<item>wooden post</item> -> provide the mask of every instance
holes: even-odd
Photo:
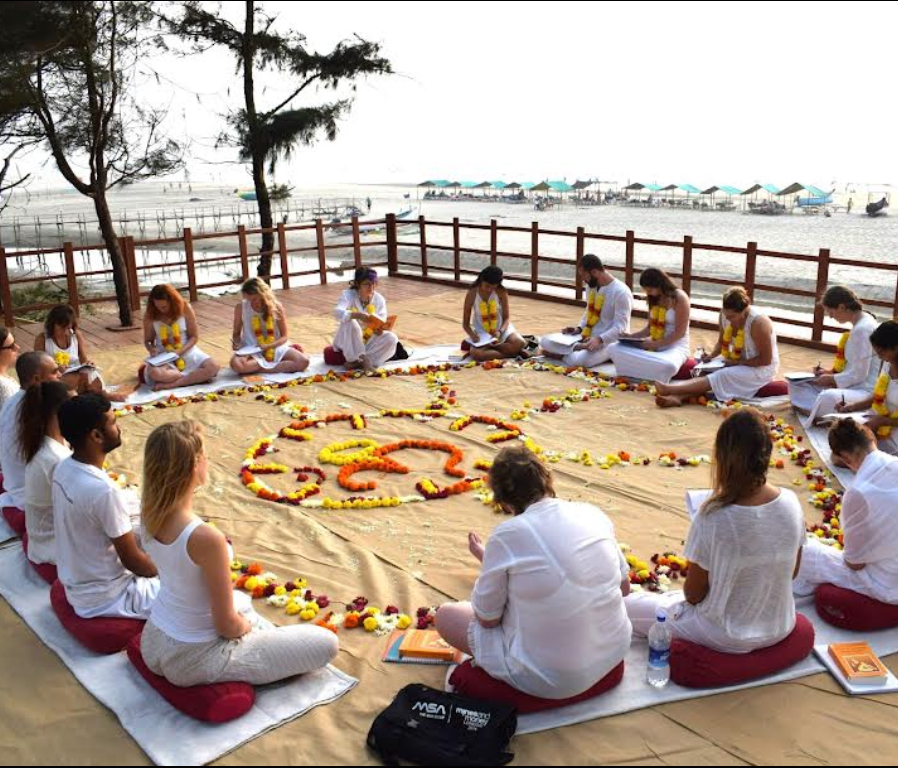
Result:
[[[746,256],[745,289],[752,301],[754,303],[757,266],[757,242],[748,242],[746,250]]]
[[[394,275],[398,273],[398,259],[397,230],[396,215],[390,212],[386,217],[387,256],[388,258],[388,275]]]
[[[893,318],[898,322],[898,277],[896,277],[896,288],[895,301],[893,307]],[[0,249],[0,253],[2,253],[2,249]]]
[[[491,266],[496,266],[498,257],[498,229],[496,220],[492,218],[491,222],[490,237],[491,237],[490,244],[490,260]]]
[[[829,249],[819,249],[817,285],[816,288],[816,299],[812,335],[812,340],[818,342],[822,341],[823,335],[823,327],[825,319],[824,309],[819,300],[823,295],[826,290],[829,281],[830,253]]]
[[[575,288],[575,298],[579,301],[583,299],[583,283],[580,271],[580,264],[585,254],[585,231],[583,227],[578,227],[576,241],[576,253],[575,276],[574,280]]]
[[[123,236],[118,238],[119,249],[125,264],[131,310],[136,312],[140,310],[139,284],[138,274],[136,268],[136,260],[132,237]]]
[[[693,237],[688,235],[684,236],[683,247],[682,272],[682,289],[687,295],[691,295],[692,285],[693,251]]]
[[[191,228],[185,227],[183,231],[183,238],[185,251],[188,282],[189,301],[194,302],[198,300],[196,271],[195,270],[195,262],[193,241]]]
[[[326,285],[328,280],[324,228],[322,220],[318,219],[316,222],[316,235],[319,264],[319,277],[321,285]]]
[[[453,219],[453,237],[454,259],[454,278],[456,282],[461,282],[460,261],[460,231],[459,220],[457,217]]]
[[[631,290],[633,290],[635,262],[635,233],[631,230],[626,231],[625,256],[625,282]]]
[[[539,271],[539,222],[532,222],[531,239],[531,289],[534,293],[538,291]]]
[[[362,257],[358,216],[352,216],[352,232],[353,242],[354,264],[357,269],[362,265]]]
[[[429,269],[427,249],[426,232],[425,230],[426,222],[425,218],[422,214],[419,218],[419,233],[420,241],[421,263],[422,277],[427,278]]]
[[[241,272],[243,281],[246,282],[250,277],[248,256],[248,252],[246,230],[246,225],[240,224],[237,229],[240,254],[241,268]]]
[[[78,294],[73,245],[71,242],[65,242],[63,246],[68,298],[68,302],[75,312],[76,317],[80,317],[80,300]]]
[[[8,328],[14,327],[15,323],[7,263],[6,252],[4,247],[0,246],[0,299],[2,302],[5,326]]]
[[[282,289],[289,289],[290,285],[289,272],[289,260],[287,250],[286,235],[283,222],[278,222],[277,227],[277,235],[279,256],[280,258]],[[320,219],[315,223],[320,225]]]

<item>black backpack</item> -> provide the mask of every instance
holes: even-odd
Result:
[[[498,766],[508,764],[515,756],[506,749],[517,728],[516,709],[510,705],[469,698],[433,689],[420,684],[411,684],[401,690],[390,705],[375,718],[368,735],[367,743],[386,765],[399,765],[400,759],[423,765],[442,766]]]

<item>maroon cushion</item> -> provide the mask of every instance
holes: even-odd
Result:
[[[3,476],[1,471],[0,473],[0,493],[6,492],[3,483]]]
[[[336,349],[332,346],[329,346],[324,349],[324,360],[327,365],[334,366],[341,366],[345,364],[346,360],[342,352]]]
[[[25,511],[14,507],[2,507],[2,514],[4,518],[13,530],[17,536],[21,537],[26,533]]]
[[[126,647],[127,654],[131,662],[146,681],[167,701],[175,708],[187,715],[201,721],[215,723],[225,723],[242,716],[253,707],[255,699],[255,690],[251,684],[239,682],[226,682],[186,687],[175,686],[163,677],[155,674],[147,666],[142,658],[140,647],[141,636],[138,634],[130,639]]]
[[[691,688],[710,688],[737,685],[759,678],[775,674],[797,663],[808,656],[813,648],[815,635],[813,626],[809,620],[801,614],[796,614],[795,628],[789,636],[775,645],[745,654],[726,654],[680,639],[673,639],[670,661],[671,680],[681,686]]]
[[[463,339],[460,345],[460,349],[465,352],[469,352],[472,348],[471,343],[467,339]]]
[[[146,372],[146,363],[140,365],[137,373],[137,377],[140,384],[148,384],[147,380],[145,372]]]
[[[85,619],[78,616],[67,600],[63,584],[58,580],[52,584],[50,591],[51,604],[61,624],[71,634],[83,645],[90,650],[102,654],[112,654],[121,651],[133,637],[140,635],[145,621],[136,619],[102,617],[89,619]]]
[[[789,395],[789,384],[785,381],[773,381],[756,392],[756,398],[781,397]]]
[[[866,632],[898,627],[898,605],[883,603],[853,591],[829,584],[825,584],[818,587],[815,594],[816,609],[821,618],[830,624],[843,629]]]
[[[49,563],[39,564],[32,562],[29,557],[29,563],[34,569],[47,583],[52,585],[57,579],[57,569],[55,565]],[[28,557],[28,537],[27,532],[22,537],[22,546],[27,559]]]
[[[692,373],[698,364],[698,360],[691,358],[685,362],[681,368],[673,378],[673,380],[679,381],[690,380],[692,377]]]
[[[553,709],[581,702],[598,696],[614,688],[621,682],[624,671],[623,661],[603,678],[586,691],[576,696],[564,699],[545,699],[530,695],[517,690],[508,684],[492,677],[481,668],[473,665],[470,660],[458,666],[451,675],[449,682],[454,688],[456,693],[467,696],[510,704],[518,709],[520,715]]]

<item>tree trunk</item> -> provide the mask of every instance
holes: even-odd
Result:
[[[275,239],[274,240],[272,207],[264,171],[264,157],[253,157],[253,177],[260,217],[260,226],[268,232],[263,232],[258,269],[258,276],[267,277],[271,275],[272,258]]]
[[[104,242],[110,257],[121,326],[126,327],[133,325],[127,272],[123,256],[119,247],[118,237],[114,228],[112,216],[107,203],[105,189],[96,193],[93,198],[98,221]]]

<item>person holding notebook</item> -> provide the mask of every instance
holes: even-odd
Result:
[[[378,275],[374,268],[358,267],[349,288],[342,293],[334,312],[338,325],[332,347],[344,354],[347,369],[362,369],[368,372],[375,370],[395,356],[399,341],[397,335],[391,330],[394,319],[389,317],[385,297],[377,291]]]
[[[525,350],[526,342],[516,331],[511,319],[508,294],[502,283],[504,276],[502,269],[497,266],[489,266],[482,270],[466,294],[463,312],[463,327],[467,335],[471,358],[478,362],[528,356]]]

